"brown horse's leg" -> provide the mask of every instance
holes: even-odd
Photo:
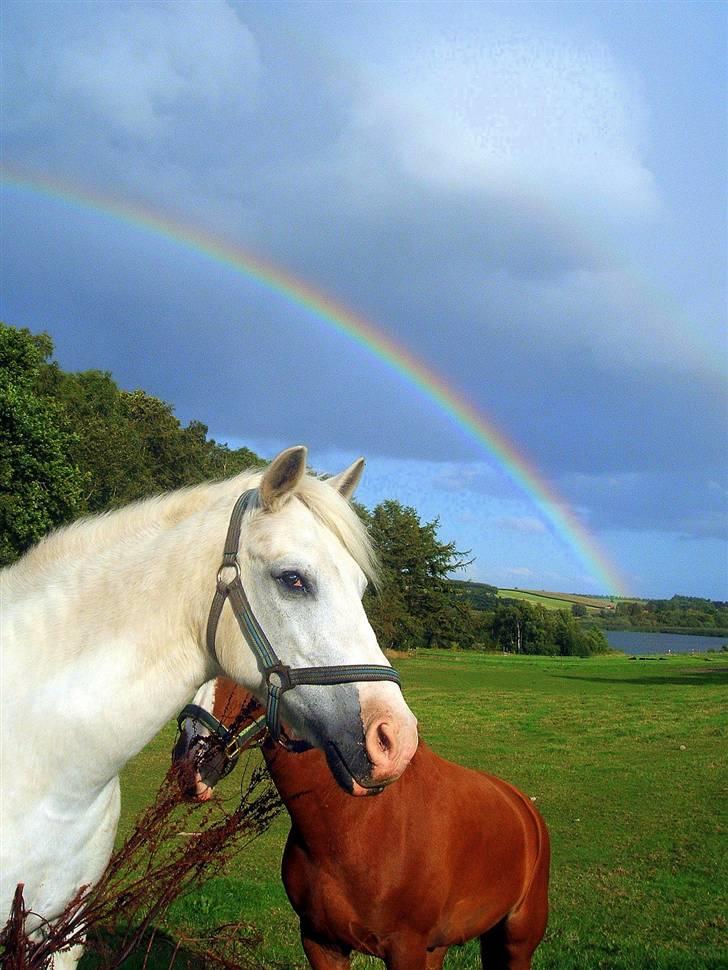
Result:
[[[449,947],[442,947],[428,952],[427,955],[426,970],[441,970]]]
[[[480,937],[482,967],[486,970],[531,970],[531,960],[535,947],[522,943],[508,944],[492,930]]]
[[[530,970],[532,957],[545,932],[548,918],[548,893],[550,858],[550,843],[548,831],[542,819],[537,816],[540,838],[539,852],[528,889],[518,906],[498,924],[480,937],[483,966],[488,970]]]
[[[350,950],[327,944],[323,944],[306,935],[302,929],[301,936],[304,951],[312,970],[350,970]]]
[[[521,947],[511,945],[507,940],[506,919],[502,921],[485,933],[480,938],[481,959],[484,970],[530,970],[531,964],[531,951],[524,953]]]
[[[480,937],[481,957],[484,970],[530,970],[533,953],[542,939],[544,929],[530,921],[527,914],[520,909],[516,915],[507,917],[494,927]]]
[[[490,930],[480,937],[482,963],[485,970],[530,970],[532,957],[545,932],[548,908],[547,893],[547,884],[545,880],[539,880],[531,888],[520,906]]]
[[[393,944],[389,953],[385,960],[386,970],[429,970],[430,966],[436,969],[440,967],[442,961],[431,963],[432,954],[428,952],[422,940],[418,938],[414,939],[400,939]]]

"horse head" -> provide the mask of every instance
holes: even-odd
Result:
[[[333,479],[323,480],[306,474],[306,448],[296,446],[281,453],[262,474],[254,491],[248,491],[233,512],[208,629],[208,643],[222,671],[252,691],[267,706],[271,731],[275,737],[280,717],[300,739],[324,750],[332,773],[340,785],[352,794],[364,794],[397,780],[417,748],[417,722],[403,699],[393,671],[379,647],[361,603],[367,582],[376,574],[376,561],[364,526],[349,502],[364,469],[362,458]],[[241,650],[241,631],[252,650]],[[227,597],[233,609],[223,609]]]

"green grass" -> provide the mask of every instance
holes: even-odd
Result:
[[[727,967],[725,900],[728,896],[725,702],[728,667],[722,658],[675,657],[640,665],[619,655],[589,659],[499,656],[423,651],[416,657],[398,660],[408,701],[419,718],[423,736],[445,757],[501,775],[533,797],[549,824],[553,846],[551,917],[546,939],[535,955],[534,967],[543,970],[679,970],[716,970]],[[282,817],[231,868],[227,876],[213,880],[172,908],[171,923],[194,931],[243,917],[255,924],[264,936],[261,958],[267,967],[305,968],[295,919],[278,878],[279,862],[288,822]],[[122,835],[156,788],[168,764],[173,732],[170,727],[126,767],[122,780],[123,800]],[[480,966],[475,944],[451,950],[446,970],[470,970]],[[239,782],[234,773],[224,783],[224,793],[232,797]],[[361,970],[382,965],[362,957],[353,962]]]
[[[613,603],[609,600],[575,594],[571,594],[525,590],[513,588],[498,588],[498,596],[502,599],[520,599],[532,604],[538,604],[548,609],[570,611],[574,604],[585,606],[589,614],[597,614]]]

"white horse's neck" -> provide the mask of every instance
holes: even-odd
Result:
[[[54,744],[39,746],[48,762],[36,768],[47,773],[63,772],[67,783],[81,791],[102,786],[172,718],[201,683],[219,671],[205,644],[204,630],[230,511],[241,486],[230,482],[189,492],[187,504],[163,499],[156,509],[139,507],[120,512],[105,523],[115,538],[91,520],[66,534],[73,555],[61,556],[64,533],[50,541],[62,546],[45,562],[22,564],[4,577],[11,591],[2,623],[16,649],[4,657],[6,665],[30,664],[34,676],[12,677],[15,683],[28,685],[3,709],[16,731],[21,723],[34,732],[63,738],[62,751]],[[123,516],[130,518],[125,530]]]
[[[0,708],[2,751],[0,794],[0,910],[7,906],[18,881],[26,884],[28,907],[53,920],[81,886],[95,883],[109,860],[119,815],[119,769],[179,710],[198,686],[221,670],[256,693],[264,693],[262,674],[254,655],[241,636],[229,607],[222,612],[213,651],[206,643],[205,631],[231,512],[238,494],[250,487],[258,488],[258,509],[247,518],[241,535],[240,570],[254,609],[285,663],[295,666],[384,663],[360,602],[365,579],[376,571],[366,529],[346,500],[361,473],[361,461],[328,482],[305,475],[305,449],[297,447],[282,452],[265,471],[171,495],[61,530],[0,576],[3,702]],[[417,743],[416,723],[393,682],[378,684],[347,684],[324,694],[315,686],[302,686],[286,704],[287,721],[310,741],[337,741],[335,766],[341,785],[384,784],[400,775]]]

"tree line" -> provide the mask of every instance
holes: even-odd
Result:
[[[665,632],[692,633],[700,635],[724,635],[728,628],[728,603],[721,601],[713,601],[704,598],[675,595],[669,599],[657,599],[617,602],[614,613],[605,616],[605,626],[615,629],[632,629],[644,631],[657,630]]]
[[[75,373],[64,372],[54,360],[52,338],[0,323],[0,566],[10,564],[50,530],[85,515],[112,510],[137,499],[208,480],[232,476],[247,468],[263,466],[264,460],[248,448],[233,449],[208,437],[208,427],[195,419],[183,427],[168,404],[142,390],[124,391],[107,371],[93,370]],[[372,510],[357,506],[379,552],[383,573],[378,590],[368,590],[364,604],[380,643],[386,648],[448,647],[495,649],[518,653],[587,654],[607,648],[600,631],[584,630],[570,614],[486,597],[475,604],[451,576],[471,563],[468,553],[439,537],[439,521],[422,522],[415,509],[387,499]]]
[[[264,461],[247,448],[231,449],[208,438],[206,425],[196,420],[183,427],[168,404],[140,390],[128,392],[119,387],[108,372],[96,370],[74,373],[65,372],[52,360],[53,344],[48,334],[35,334],[0,323],[0,565],[9,564],[51,529],[85,515],[106,511],[144,497],[211,479],[230,476],[248,467],[262,465]]]

